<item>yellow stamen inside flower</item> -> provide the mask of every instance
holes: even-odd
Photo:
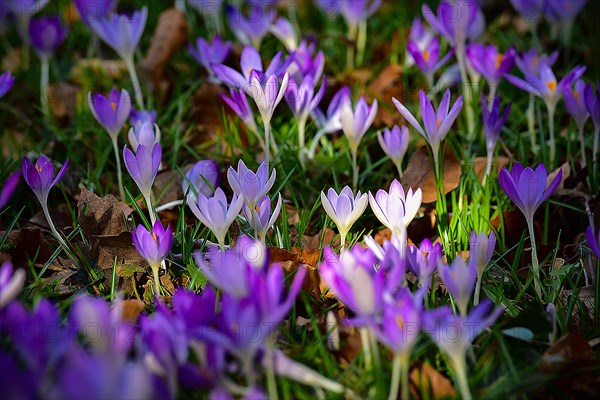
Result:
[[[400,330],[404,329],[405,323],[405,322],[404,318],[400,315],[399,314],[396,318],[396,323]]]
[[[429,62],[430,58],[430,54],[429,51],[425,50],[422,55],[425,62]]]
[[[43,168],[41,167],[40,167],[36,162],[35,167],[38,173],[42,173]]]
[[[258,213],[260,210],[260,208],[257,204],[255,207],[255,211]]]
[[[439,128],[441,125],[442,120],[441,119],[437,119],[437,127]]]
[[[574,90],[573,95],[577,103],[579,103],[579,99],[580,95],[579,92],[575,91]]]
[[[112,107],[113,111],[116,111],[117,105],[117,103],[113,102],[111,102],[111,109]]]
[[[502,63],[504,59],[504,55],[502,53],[498,53],[496,57],[495,66],[496,69],[500,69]]]
[[[157,236],[155,232],[152,232],[152,235],[153,239],[155,242],[156,244],[158,241],[158,240]]]
[[[554,81],[550,81],[546,82],[546,85],[551,92],[553,93],[556,89],[557,83]]]
[[[427,251],[422,251],[422,254],[425,261],[427,261],[427,259],[429,252]]]

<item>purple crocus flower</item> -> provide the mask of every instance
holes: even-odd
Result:
[[[600,86],[597,87],[596,95],[594,95],[594,90],[591,84],[585,87],[584,95],[586,107],[589,113],[594,126],[594,131],[593,154],[593,161],[596,162],[598,158],[598,154],[600,141]]]
[[[351,321],[356,325],[365,325],[374,321],[381,314],[384,304],[384,288],[386,284],[386,278],[383,268],[375,269],[376,259],[372,251],[354,245],[350,250],[342,252],[338,257],[330,247],[325,247],[323,251],[323,261],[319,265],[319,271],[323,280],[341,302],[358,315]]]
[[[210,42],[201,37],[197,37],[196,46],[190,43],[187,49],[200,65],[201,64],[210,75],[214,75],[211,65],[214,64],[222,64],[227,57],[230,51],[232,43],[228,41],[223,41],[220,36],[216,35]]]
[[[382,149],[394,164],[398,171],[399,176],[401,179],[403,175],[402,164],[403,160],[409,145],[409,132],[407,127],[403,125],[400,129],[397,125],[394,125],[391,131],[387,128],[385,128],[383,135],[379,131],[377,135],[379,143]]]
[[[281,194],[278,194],[278,201],[272,213],[271,210],[271,200],[268,196],[264,196],[257,204],[254,208],[243,207],[244,213],[248,222],[255,232],[255,239],[259,240],[264,243],[266,239],[266,235],[268,231],[275,223],[280,213],[282,204]]]
[[[201,222],[213,232],[221,249],[225,249],[225,238],[229,228],[240,212],[244,203],[244,197],[234,194],[231,203],[228,203],[225,194],[221,188],[217,188],[213,196],[209,198],[198,192],[197,202],[192,198],[188,196],[187,203],[194,214]]]
[[[477,234],[475,230],[471,234],[470,238],[469,257],[469,267],[474,268],[477,272],[477,283],[475,288],[474,301],[474,305],[479,304],[479,298],[481,285],[483,274],[493,255],[496,243],[496,237],[493,231],[490,233],[489,237],[484,233]]]
[[[441,259],[443,254],[443,250],[441,244],[436,242],[433,245],[427,237],[421,243],[419,247],[412,244],[408,246],[406,255],[408,269],[416,275],[419,281],[419,286],[427,291],[430,286],[431,278]]]
[[[231,29],[238,40],[244,45],[251,45],[257,49],[259,49],[262,41],[269,31],[274,20],[275,20],[276,10],[267,5],[263,5],[259,2],[251,2],[247,4],[250,8],[247,16],[238,8],[228,4],[225,9],[227,20]]]
[[[243,89],[230,89],[230,97],[223,93],[220,93],[220,96],[225,102],[240,118],[249,130],[255,133],[258,133],[258,129],[251,109],[248,103],[246,95]],[[257,135],[258,138],[262,139],[261,135]]]
[[[544,9],[545,4],[547,0],[510,0],[511,4],[518,13],[524,20],[533,24],[537,24]]]
[[[369,106],[364,98],[360,97],[353,110],[351,101],[347,101],[342,104],[341,111],[341,119],[342,129],[349,142],[352,153],[356,153],[359,145],[363,137],[372,124],[376,116],[378,108],[378,104],[376,98],[373,102],[371,106]]]
[[[18,20],[17,28],[22,39],[28,44],[30,40],[30,35],[28,34],[29,24],[32,16],[40,11],[48,4],[50,0],[20,0],[16,1],[3,1],[0,9],[5,9],[5,11],[10,11]]]
[[[515,64],[516,51],[512,48],[504,53],[499,52],[496,46],[492,45],[487,46],[480,44],[470,44],[466,50],[467,58],[474,70],[480,74],[488,81],[491,86],[497,86],[504,75],[510,71]]]
[[[340,13],[345,20],[348,26],[356,26],[361,22],[365,21],[378,10],[383,0],[356,0],[350,1],[342,0],[338,0],[337,5]]]
[[[411,188],[406,192],[399,181],[395,179],[391,184],[388,192],[382,189],[378,190],[374,197],[369,191],[369,202],[372,210],[379,221],[385,226],[392,231],[392,234],[397,236],[400,241],[400,255],[404,257],[407,241],[406,230],[411,221],[413,220],[422,204],[422,192],[420,187],[415,191]]]
[[[439,33],[445,37],[452,47],[457,47],[457,51],[464,51],[464,47],[467,40],[473,40],[480,36],[484,29],[485,23],[484,16],[477,1],[459,0],[454,1],[442,0],[437,9],[437,15],[430,9],[428,5],[423,5],[422,10],[423,15],[427,22]]]
[[[0,209],[1,211],[8,202],[12,196],[17,187],[20,180],[20,175],[19,171],[15,171],[10,175],[0,190]]]
[[[137,148],[135,155],[127,146],[124,147],[123,156],[126,168],[130,175],[137,185],[146,200],[147,205],[152,216],[153,214],[150,209],[150,204],[149,200],[151,195],[152,187],[160,166],[162,154],[162,147],[157,143],[151,148],[141,144]]]
[[[327,133],[333,133],[342,129],[341,112],[343,104],[350,101],[351,92],[350,87],[344,86],[333,96],[325,114],[319,108],[313,109],[313,116],[320,129],[321,130]]]
[[[559,52],[557,50],[549,55],[545,54],[538,54],[537,49],[535,48],[530,48],[529,50],[525,51],[515,58],[516,65],[522,73],[526,76],[531,75],[535,75],[539,76],[541,70],[540,66],[544,64],[550,67],[555,63],[559,56]]]
[[[580,130],[583,130],[583,128],[590,115],[588,109],[587,109],[584,95],[585,95],[586,86],[591,86],[591,84],[586,85],[584,81],[578,78],[573,87],[571,82],[563,80],[562,87],[565,105],[567,110]]]
[[[423,90],[420,91],[420,105],[423,122],[425,129],[423,129],[411,112],[401,103],[397,99],[392,98],[394,104],[402,115],[428,142],[432,150],[436,174],[440,174],[439,165],[439,151],[441,143],[451,128],[462,108],[463,104],[463,97],[460,95],[450,110],[450,90],[448,89],[445,93],[436,113],[431,102]]]
[[[453,314],[450,308],[446,306],[427,312],[423,319],[423,328],[446,357],[455,375],[463,399],[472,398],[468,384],[467,369],[465,358],[467,352],[475,338],[498,319],[503,312],[503,308],[495,307],[491,301],[486,300],[470,311],[467,316]]]
[[[186,177],[182,183],[182,189],[184,196],[192,198],[194,202],[197,202],[197,194],[199,193],[207,197],[211,196],[219,185],[221,178],[219,165],[214,160],[200,160],[186,173]]]
[[[155,287],[155,294],[160,296],[160,285],[159,270],[161,266],[171,249],[173,238],[170,226],[165,230],[160,220],[155,221],[151,232],[147,230],[144,226],[139,225],[133,229],[132,234],[133,244],[138,252],[149,264],[153,272]]]
[[[155,124],[153,125],[149,123],[143,123],[131,127],[128,134],[128,138],[131,145],[133,149],[137,149],[139,145],[143,145],[148,148],[152,148],[156,144],[160,143],[161,133],[159,127]]]
[[[148,11],[145,6],[141,11],[136,11],[130,16],[123,14],[114,14],[106,18],[103,18],[96,21],[88,21],[92,30],[126,62],[132,62],[137,47],[144,30],[148,15]]]
[[[156,111],[152,110],[139,110],[133,107],[132,108],[129,117],[129,121],[134,127],[140,124],[147,123],[151,123],[149,124],[153,125],[157,122],[157,115]]]
[[[588,244],[593,253],[596,258],[600,259],[600,230],[598,231],[597,238],[594,234],[594,232],[591,226],[588,226],[586,230],[586,236]]]
[[[301,82],[310,75],[315,83],[319,81],[323,73],[325,60],[323,51],[318,51],[315,55],[315,44],[307,41],[303,40],[295,51],[293,59],[287,68],[287,71],[292,79],[293,78],[295,82]]]
[[[68,30],[62,26],[61,19],[57,16],[52,16],[48,17],[41,17],[36,19],[32,19],[29,23],[29,31],[31,43],[41,60],[47,60],[51,58],[58,46],[63,42],[67,35]]]
[[[291,52],[295,51],[298,45],[298,36],[293,26],[287,19],[283,18],[279,18],[270,26],[270,32],[275,36],[283,43],[287,50]]]
[[[418,68],[422,71],[426,78],[430,88],[432,88],[436,71],[448,61],[450,57],[454,54],[454,50],[450,50],[445,56],[440,59],[440,45],[438,37],[433,37],[426,45],[422,46],[416,41],[410,40],[407,45],[407,51]]]
[[[308,75],[299,85],[292,78],[285,93],[285,98],[287,103],[295,117],[298,124],[299,138],[299,148],[304,150],[305,144],[305,128],[308,117],[316,108],[320,102],[324,94],[326,86],[326,79],[324,78],[320,88],[315,95],[315,86],[316,82],[314,82],[312,76]]]
[[[17,269],[13,274],[13,267],[11,263],[5,263],[0,266],[0,311],[15,298],[21,290],[25,281],[26,275],[24,269]]]
[[[60,181],[64,175],[69,165],[69,159],[66,160],[55,177],[53,163],[42,155],[37,160],[35,164],[26,157],[22,159],[21,170],[23,177],[38,199],[43,207],[47,207],[48,196],[50,189]]]
[[[88,96],[88,102],[90,110],[95,118],[104,128],[108,133],[111,139],[115,140],[129,117],[132,109],[131,100],[128,92],[123,88],[120,92],[113,88],[107,98],[100,93],[93,94],[89,91]]]
[[[267,194],[274,184],[276,177],[276,170],[272,170],[269,177],[268,166],[264,163],[261,164],[255,173],[246,166],[242,159],[238,163],[237,171],[230,167],[227,173],[227,178],[232,190],[236,193],[238,197],[242,198],[245,205],[249,208],[254,208],[263,197]]]
[[[346,237],[352,226],[364,212],[368,204],[368,195],[358,191],[355,197],[350,186],[345,186],[338,195],[336,191],[331,187],[328,191],[326,196],[322,190],[321,195],[321,203],[328,216],[330,217],[337,227],[339,232],[341,243],[341,247],[344,248],[345,241]]]
[[[461,315],[466,317],[468,308],[469,301],[472,297],[476,282],[477,272],[474,264],[470,263],[468,264],[459,256],[449,265],[443,262],[438,263],[438,271],[448,291],[452,296]]]
[[[75,6],[83,22],[89,27],[93,22],[99,21],[109,16],[116,8],[119,0],[74,0]]]
[[[501,187],[510,199],[514,202],[524,215],[527,222],[530,238],[532,245],[532,267],[534,275],[534,283],[536,292],[540,301],[542,300],[542,294],[539,279],[539,267],[533,222],[535,212],[540,205],[556,190],[562,179],[562,167],[551,183],[547,187],[547,180],[548,176],[545,168],[543,164],[539,164],[535,171],[528,167],[524,168],[518,161],[513,167],[510,173],[506,167],[500,172],[499,181]]]
[[[6,72],[0,75],[0,98],[2,98],[12,87],[14,83],[15,78],[11,76],[11,71],[6,71]]]
[[[552,0],[545,2],[545,13],[548,18],[555,21],[563,21],[574,20],[581,11],[586,4],[587,0]]]
[[[494,151],[501,131],[506,122],[511,109],[512,103],[509,103],[506,107],[502,116],[500,116],[500,96],[496,95],[492,104],[491,110],[488,110],[487,102],[484,94],[482,93],[481,99],[482,115],[485,133],[486,133],[486,144],[488,156],[488,163],[491,163]]]

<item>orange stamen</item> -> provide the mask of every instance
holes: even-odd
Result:
[[[157,236],[155,232],[152,232],[152,236],[156,244],[158,241],[158,240]]]
[[[115,110],[116,112],[117,104],[115,102],[111,102],[111,106],[114,112]]]
[[[425,50],[422,55],[425,62],[429,62],[430,58],[430,54],[429,51]]]
[[[399,314],[396,318],[396,323],[399,328],[402,329],[404,328],[405,324],[404,318],[400,315]]]
[[[546,82],[546,85],[551,92],[553,93],[556,89],[557,84],[556,81],[550,81]]]
[[[36,162],[35,167],[38,173],[42,173],[43,168],[41,167],[40,167]]]
[[[437,127],[439,128],[441,125],[442,120],[441,119],[437,119]]]
[[[496,69],[500,69],[502,63],[504,59],[504,55],[502,53],[498,53],[497,57],[496,55],[495,67]]]
[[[579,92],[575,91],[574,90],[573,95],[577,103],[579,103],[579,99],[580,95]]]

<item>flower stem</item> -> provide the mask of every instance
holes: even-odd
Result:
[[[119,193],[121,201],[125,201],[125,195],[123,183],[122,178],[122,169],[121,165],[120,154],[117,141],[117,137],[111,137],[115,158],[117,169],[117,176]]]
[[[472,95],[471,91],[472,89],[467,74],[465,59],[465,48],[464,43],[457,45],[456,56],[459,66],[462,84],[463,88],[464,102],[466,110],[468,137],[470,142],[474,141],[475,122],[474,113],[472,106]]]
[[[307,157],[310,159],[313,159],[315,154],[316,148],[320,140],[327,132],[326,130],[322,129],[317,132],[317,133],[314,138],[308,151]]]
[[[298,120],[298,142],[299,150],[302,151],[305,147],[305,132],[307,119],[303,117]]]
[[[49,118],[50,116],[49,100],[47,94],[49,83],[49,59],[46,57],[41,57],[41,66],[40,89],[40,102],[43,113],[45,118]]]
[[[451,363],[453,367],[456,379],[463,400],[472,400],[472,395],[469,387],[466,368],[466,364],[463,356],[451,358]]]
[[[578,128],[579,128],[579,138],[581,149],[581,167],[584,168],[587,166],[587,161],[585,147],[584,126],[582,123]]]
[[[153,277],[155,285],[155,294],[160,297],[161,290],[159,272],[159,265],[153,265],[151,266],[153,273]]]
[[[360,334],[361,342],[364,354],[365,364],[365,369],[370,371],[372,364],[372,352],[370,347],[369,332],[369,328],[363,327],[359,329]]]
[[[143,193],[143,195],[148,211],[152,227],[153,227],[156,221],[156,218],[155,211],[152,206],[150,193]]]
[[[358,188],[359,173],[359,169],[357,160],[357,156],[358,148],[353,146],[354,147],[351,147],[352,158],[353,180],[353,186],[352,186],[355,192]]]
[[[265,143],[264,148],[265,162],[268,166],[270,162],[270,141],[271,143],[270,135],[271,125],[270,127],[270,122],[266,122],[265,121],[264,126]]]
[[[173,208],[174,207],[184,204],[186,202],[182,199],[178,199],[180,200],[175,200],[164,204],[156,208],[155,211],[158,212]]]
[[[278,396],[276,384],[276,380],[274,371],[273,360],[273,350],[271,346],[267,345],[265,350],[266,364],[266,374],[267,382],[268,398],[271,399],[277,400]]]
[[[59,243],[61,247],[65,250],[65,252],[75,260],[74,255],[56,228],[54,224],[50,215],[48,207],[46,201],[46,205],[42,203],[43,212],[49,227],[53,235]]]
[[[476,306],[479,304],[480,297],[481,285],[483,273],[478,272],[477,275],[477,279],[475,288],[474,295],[473,305]]]
[[[354,67],[355,51],[355,44],[354,42],[356,38],[357,32],[357,24],[350,24],[348,32],[348,40],[349,42],[347,48],[347,69],[351,71]]]
[[[365,51],[367,38],[367,21],[366,20],[359,22],[358,26],[357,47],[357,66],[362,65],[364,58]]]
[[[491,173],[491,171],[493,163],[493,158],[494,154],[493,153],[493,148],[492,150],[488,149],[487,153],[487,157],[485,173],[482,182],[482,186],[485,186],[487,178]]]
[[[537,253],[537,248],[533,223],[533,218],[528,218],[527,222],[530,238],[532,249],[532,268],[534,276],[534,287],[539,300],[543,301],[540,282],[540,278],[539,263]]]
[[[497,83],[491,83],[490,85],[489,83],[490,91],[488,99],[488,110],[491,112],[493,105],[497,89]]]
[[[135,94],[137,105],[140,110],[146,109],[145,108],[140,84],[134,63],[133,58],[129,59],[125,61],[133,86]]]
[[[554,133],[554,124],[555,106],[547,105],[548,116],[549,132],[549,140],[548,142],[550,150],[549,159],[550,168],[554,168],[555,157],[556,153],[556,145]]]
[[[397,400],[400,386],[400,381],[402,382],[401,399],[407,400],[409,397],[409,368],[410,364],[409,359],[409,355],[403,352],[394,355],[392,367],[392,379],[388,399],[393,400]]]
[[[530,93],[529,105],[526,113],[528,128],[532,149],[533,153],[537,156],[537,139],[535,129],[535,116],[534,95]]]

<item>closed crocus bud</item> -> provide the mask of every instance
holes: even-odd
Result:
[[[334,189],[330,188],[327,193],[321,192],[321,202],[327,214],[337,226],[340,235],[341,247],[344,248],[345,241],[346,237],[352,226],[356,221],[364,212],[368,204],[368,195],[358,191],[355,197],[349,186],[345,186],[338,195]]]
[[[192,198],[194,202],[197,202],[197,194],[201,194],[207,197],[211,196],[219,185],[221,180],[220,169],[217,163],[212,160],[200,160],[186,173],[186,179],[183,180],[182,185],[182,189],[184,196]]]
[[[496,242],[496,237],[493,231],[489,236],[484,233],[477,234],[475,230],[471,234],[470,238],[469,257],[469,263],[473,263],[476,268],[480,280],[485,269],[489,263],[494,253]]]
[[[162,263],[169,253],[171,249],[173,238],[170,226],[165,229],[160,221],[156,221],[151,231],[140,225],[135,228],[132,233],[132,239],[135,247],[138,252],[148,263],[153,270],[156,289],[156,294],[160,293],[160,283],[158,271]]]
[[[211,230],[217,239],[221,249],[225,250],[225,238],[229,228],[240,212],[244,203],[244,198],[234,194],[230,205],[225,195],[221,188],[217,188],[213,196],[208,198],[199,192],[196,203],[192,198],[188,197],[187,203],[190,208],[199,221]]]
[[[54,167],[51,161],[44,156],[40,156],[34,164],[33,162],[27,158],[23,158],[21,168],[23,177],[38,199],[43,207],[47,207],[48,196],[50,189],[60,181],[65,173],[69,165],[69,160],[66,160],[56,176],[54,173]]]
[[[255,238],[264,243],[265,241],[268,230],[273,226],[281,211],[282,201],[281,195],[279,193],[277,203],[272,213],[271,210],[271,201],[269,196],[264,196],[263,199],[258,202],[255,208],[250,209],[245,206],[244,209],[244,213],[250,225],[253,229],[255,233]]]
[[[153,124],[147,123],[142,123],[130,128],[128,135],[129,142],[133,149],[137,150],[139,145],[143,145],[148,148],[152,148],[156,144],[160,143],[161,132],[157,124],[151,125]]]
[[[275,23],[270,26],[270,32],[278,38],[284,45],[289,52],[296,50],[298,43],[298,36],[294,28],[288,20],[284,18],[278,18]]]
[[[50,17],[41,17],[36,19],[32,19],[29,24],[29,29],[30,39],[33,46],[40,59],[48,59],[52,57],[57,47],[65,40],[68,31],[62,24],[58,16],[54,16]]]
[[[228,41],[224,42],[218,34],[210,42],[199,36],[196,41],[196,46],[191,44],[187,47],[189,52],[196,60],[209,74],[214,75],[211,65],[214,64],[222,64],[227,57],[231,49],[232,43]]]
[[[126,145],[124,149],[123,155],[126,168],[132,178],[136,183],[138,187],[146,199],[150,198],[152,187],[160,166],[162,154],[162,150],[160,144],[156,144],[151,148],[144,145],[139,145],[135,155]],[[148,206],[150,205],[147,200]]]
[[[395,165],[398,171],[400,179],[403,175],[402,162],[408,148],[409,140],[409,132],[407,127],[403,125],[400,129],[398,126],[394,126],[391,131],[387,128],[384,130],[383,135],[378,131],[378,140],[382,149]]]
[[[376,116],[378,108],[377,100],[374,100],[371,106],[368,105],[365,99],[361,97],[356,104],[354,110],[350,101],[346,101],[342,104],[341,113],[341,119],[342,129],[349,142],[352,151],[356,152],[363,137],[372,124]]]
[[[473,293],[476,281],[476,269],[474,264],[468,264],[459,256],[449,265],[443,262],[438,263],[438,271],[443,281],[454,300],[461,315],[466,316],[469,302]]]

